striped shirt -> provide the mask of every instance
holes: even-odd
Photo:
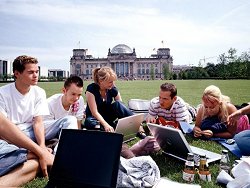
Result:
[[[175,102],[174,102],[172,106],[169,110],[161,108],[160,106],[159,97],[156,97],[154,98],[150,101],[149,114],[150,115],[156,118],[159,116],[159,117],[163,117],[167,120],[172,121],[179,121],[192,122],[192,118],[190,113],[189,112],[187,107],[186,104],[183,99],[177,96],[177,98]]]

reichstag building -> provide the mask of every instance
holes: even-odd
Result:
[[[92,70],[97,67],[109,66],[115,71],[119,79],[130,79],[128,80],[137,79],[150,79],[152,75],[157,79],[163,79],[163,69],[167,68],[171,73],[173,68],[173,59],[170,53],[170,48],[158,48],[156,54],[152,54],[147,58],[137,58],[135,49],[132,50],[130,47],[124,44],[119,44],[112,48],[112,50],[108,49],[107,58],[96,58],[91,55],[86,55],[87,49],[73,49],[73,55],[70,60],[70,74],[77,75],[81,77],[82,79],[87,80],[92,79]]]

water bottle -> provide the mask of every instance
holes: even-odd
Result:
[[[194,167],[194,154],[192,153],[188,153],[187,159],[185,163],[185,166],[183,172],[183,179],[186,181],[190,182],[194,181],[195,170]]]
[[[230,166],[229,162],[230,162],[228,154],[228,150],[222,150],[222,153],[220,163],[220,171],[223,170],[229,174],[230,172]]]
[[[205,154],[201,154],[203,155],[200,155],[200,160],[199,171],[199,175],[200,179],[206,181],[210,182],[211,180],[211,174],[209,170],[209,165],[208,167],[207,159]]]

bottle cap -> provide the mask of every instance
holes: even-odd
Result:
[[[192,153],[188,153],[188,156],[194,156],[194,154]]]
[[[206,154],[205,153],[201,153],[203,154],[200,154],[200,158],[206,158]]]
[[[222,150],[222,153],[227,154],[228,152],[228,150]]]

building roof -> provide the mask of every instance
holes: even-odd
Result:
[[[124,44],[119,44],[114,47],[113,48],[111,51],[111,53],[116,54],[132,53],[133,53],[132,49],[128,46]]]

